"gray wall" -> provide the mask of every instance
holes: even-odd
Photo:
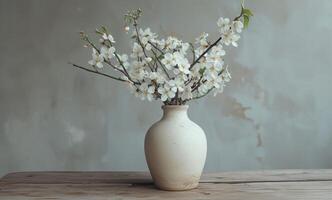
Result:
[[[216,37],[216,21],[219,16],[234,16],[238,14],[240,1],[212,0],[153,1],[149,0],[93,1],[58,1],[44,0],[36,1],[0,0],[0,7],[0,72],[0,176],[11,171],[34,170],[147,170],[143,152],[144,135],[149,126],[161,117],[160,102],[149,103],[143,102],[129,94],[125,86],[102,77],[97,77],[69,66],[68,61],[85,64],[90,57],[90,50],[82,48],[77,32],[81,30],[93,31],[97,27],[103,24],[111,26],[119,49],[125,51],[129,50],[128,35],[123,34],[123,14],[126,10],[141,7],[144,12],[142,25],[149,26],[161,35],[174,35],[192,42],[203,30],[212,33],[212,37]],[[233,78],[224,94],[195,102],[190,105],[190,117],[205,129],[209,143],[206,171],[296,168],[332,168],[332,96],[331,92],[332,58],[332,0],[305,0],[301,1],[271,0],[248,0],[246,4],[256,13],[249,29],[245,31],[238,49],[231,50],[227,61],[230,65]]]

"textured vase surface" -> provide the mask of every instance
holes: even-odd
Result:
[[[162,107],[163,113],[161,120],[152,125],[145,137],[145,155],[149,169],[155,184],[159,188],[165,190],[189,190],[197,187],[205,164],[207,149],[207,143],[205,133],[197,124],[190,120],[187,113],[188,107],[187,105],[168,105]]]

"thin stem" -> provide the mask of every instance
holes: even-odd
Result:
[[[195,62],[195,58],[196,58],[194,45],[191,43],[189,43],[191,47],[192,51],[192,55],[193,59],[192,57],[193,61],[191,62]]]
[[[157,61],[160,65],[167,77],[170,79],[170,75],[168,73],[166,69],[161,62],[158,57],[156,53],[156,51],[155,53],[152,49],[152,51]]]
[[[201,81],[203,77],[203,73],[200,78],[196,83],[197,83],[197,86],[196,84],[192,90],[192,92],[193,92],[198,89],[201,84],[203,83],[203,84],[208,80],[205,80],[201,82]],[[224,69],[223,69],[218,73],[218,77],[219,76],[223,73]]]
[[[136,33],[137,40],[139,44],[142,48],[144,55],[146,58],[148,57],[146,53],[145,48],[140,39],[139,36],[137,24],[136,20],[133,25],[134,25]],[[148,64],[148,66],[153,73],[153,69],[150,64],[151,63],[146,63]]]
[[[113,65],[109,59],[105,59],[104,62],[108,64],[110,66],[115,70],[120,72],[129,79],[132,83],[139,84],[141,83],[137,82],[136,82],[133,80],[132,79],[127,71],[124,66],[122,62],[116,53],[114,53],[116,58],[120,64],[123,70],[120,69]],[[87,37],[86,40],[98,53],[99,55],[100,53],[100,51]],[[107,46],[108,48],[112,47],[112,43],[109,41],[108,40],[109,44],[109,45],[105,43],[103,45]]]
[[[118,71],[125,75],[126,75],[123,70],[120,69],[113,65],[110,61],[111,60],[106,60],[105,58],[104,62],[110,66],[116,71]]]
[[[104,62],[110,66],[115,70],[120,72],[125,76],[132,82],[136,84],[141,84],[138,82],[136,82],[133,80],[132,79],[127,72],[120,69],[113,65],[110,61],[111,60],[104,60]]]
[[[90,41],[88,37],[87,38],[86,36],[85,41],[89,43],[88,44],[92,46],[98,53],[99,54],[100,54],[100,50]]]
[[[233,21],[237,21],[239,19],[243,16],[243,12],[244,10],[243,5],[242,3],[241,12],[239,16],[235,17]],[[243,1],[243,3],[244,3],[244,2]]]
[[[120,64],[124,72],[128,77],[129,78],[130,78],[129,74],[123,64],[123,63],[119,57],[116,52],[114,53],[116,58]]]
[[[152,46],[162,54],[165,54],[163,51],[154,44],[152,42],[148,41],[148,43]]]
[[[204,94],[200,96],[195,97],[189,100],[191,100],[199,99],[205,96],[215,88],[213,87],[210,89]]]
[[[189,70],[191,70],[196,63],[199,62],[199,61],[210,49],[218,44],[218,42],[223,38],[221,37],[220,37],[212,44],[198,57],[190,66]]]
[[[120,79],[122,78],[112,76],[101,72],[92,70],[78,65],[73,63],[68,63],[77,68],[79,68],[89,72],[101,75],[112,79],[124,82],[130,82],[124,79]]]
[[[192,92],[194,92],[197,88],[198,90],[198,88],[200,85],[200,83],[203,77],[203,74],[202,74],[199,80],[195,83],[194,84],[194,88],[193,86]]]

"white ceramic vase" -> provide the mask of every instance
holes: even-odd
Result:
[[[145,155],[149,169],[155,184],[159,188],[165,190],[189,190],[197,187],[205,164],[207,149],[207,143],[204,131],[196,124],[189,119],[187,114],[188,106],[186,105],[167,105],[162,107],[164,112],[161,120],[155,123],[148,131],[145,137]]]

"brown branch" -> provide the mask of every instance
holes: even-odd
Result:
[[[156,53],[152,50],[153,53],[157,61],[160,65],[164,72],[167,76],[170,80],[171,79],[170,76],[165,68],[159,59]]]
[[[241,12],[239,16],[235,17],[233,21],[237,21],[239,19],[243,16],[243,13],[244,9],[242,4],[241,8]]]
[[[193,61],[191,62],[195,62],[195,58],[196,58],[194,45],[191,43],[189,43],[191,47],[192,51],[192,53],[193,59],[192,57]]]
[[[154,44],[152,42],[148,41],[148,43],[161,53],[164,54],[165,54],[163,51]]]
[[[191,70],[195,64],[199,62],[199,61],[210,49],[218,44],[218,42],[223,38],[221,37],[220,37],[212,44],[198,57],[190,66],[189,70]]]
[[[204,84],[207,80],[206,79],[201,82],[201,81],[203,77],[203,73],[198,81],[197,81],[195,86],[193,87],[192,92],[193,92],[198,89],[201,84],[203,83]],[[223,73],[224,69],[223,69],[218,73],[218,77],[219,76]]]
[[[134,25],[136,33],[137,40],[140,46],[142,47],[143,53],[146,59],[148,57],[146,53],[145,48],[141,41],[139,37],[139,34],[137,25],[138,25],[136,21],[134,24]],[[153,73],[153,69],[150,64],[151,63],[146,63],[148,64],[148,66]]]
[[[73,63],[68,63],[77,68],[78,68],[82,69],[86,71],[100,75],[116,80],[124,82],[131,82],[124,79],[120,79],[122,78],[112,76],[101,72],[92,70],[81,66],[77,65]],[[133,84],[135,84],[134,82]]]

